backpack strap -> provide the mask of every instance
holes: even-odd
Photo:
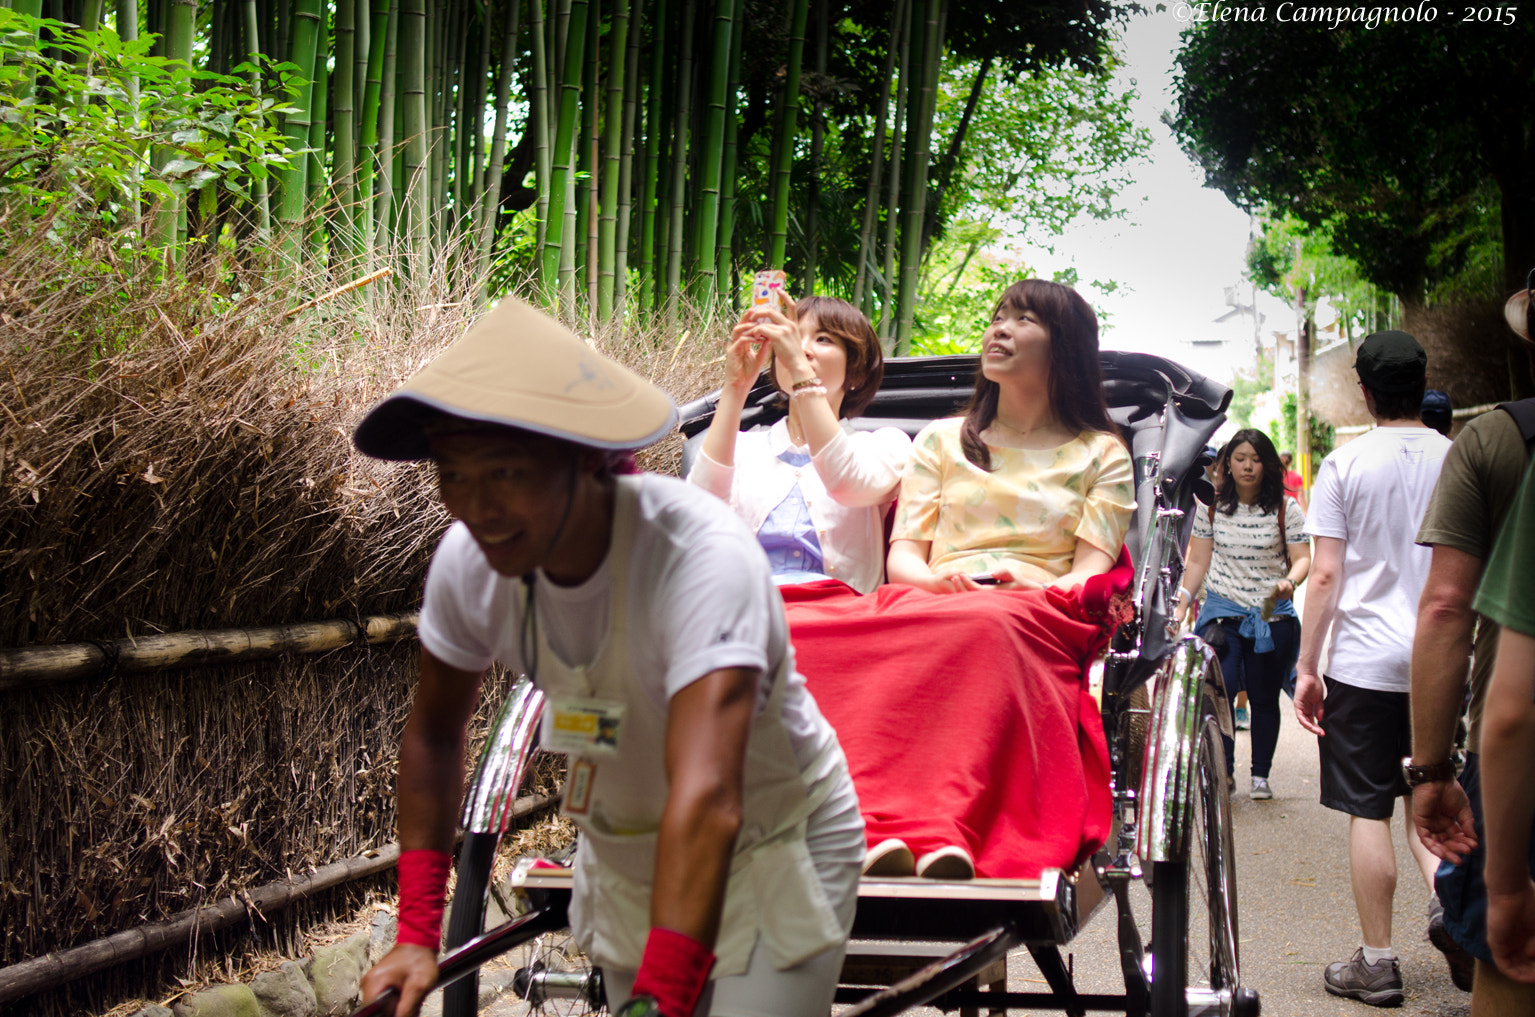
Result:
[[[1528,398],[1523,400],[1500,403],[1498,408],[1508,413],[1515,421],[1525,442],[1528,456],[1535,457],[1535,398]]]
[[[1287,493],[1283,493],[1281,498],[1281,502],[1277,515],[1277,520],[1281,546],[1281,557],[1287,572],[1292,565],[1288,544],[1286,528],[1286,521],[1288,504],[1292,497]]]

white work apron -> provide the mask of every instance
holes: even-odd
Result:
[[[638,477],[617,477],[614,524],[609,552],[610,588],[609,625],[597,659],[588,667],[568,667],[550,648],[541,625],[537,627],[537,685],[551,695],[618,701],[624,705],[617,755],[584,757],[594,768],[585,815],[571,815],[581,829],[569,919],[577,941],[596,964],[630,970],[638,968],[650,926],[650,899],[656,861],[657,833],[668,792],[664,755],[667,715],[644,691],[632,670],[628,644],[629,559],[638,513]],[[743,974],[759,934],[776,968],[787,969],[841,941],[845,936],[814,868],[806,841],[806,819],[836,783],[828,780],[810,797],[781,716],[791,657],[787,656],[773,678],[766,705],[755,717],[749,735],[744,772],[743,823],[734,850],[711,978]],[[525,586],[515,591],[524,612]],[[841,753],[834,740],[825,751]]]

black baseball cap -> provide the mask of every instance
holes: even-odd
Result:
[[[1425,383],[1427,355],[1416,339],[1406,332],[1394,330],[1371,333],[1357,350],[1355,367],[1362,383],[1372,390],[1391,393],[1413,391]]]

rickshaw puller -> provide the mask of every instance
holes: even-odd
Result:
[[[421,678],[402,740],[399,771],[400,913],[398,944],[363,979],[365,999],[393,986],[401,992],[396,1014],[413,1014],[435,978],[443,895],[463,778],[466,726],[475,709],[481,676],[493,660],[530,675],[547,696],[543,745],[570,758],[563,811],[581,828],[570,911],[575,940],[604,972],[610,1001],[645,997],[650,1013],[792,1017],[829,1011],[852,919],[864,843],[862,823],[841,749],[793,666],[782,608],[763,551],[725,504],[670,477],[615,475],[615,453],[645,446],[672,431],[676,411],[666,395],[528,306],[510,298],[365,417],[354,436],[359,450],[382,459],[435,461],[443,503],[455,520],[431,559],[421,620]]]

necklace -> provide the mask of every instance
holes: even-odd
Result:
[[[793,413],[785,418],[786,427],[791,446],[796,447],[803,447],[806,443],[805,437],[803,433],[803,428],[799,426],[796,418]]]
[[[1058,427],[1054,421],[1042,422],[1029,429],[1021,428],[1006,421],[998,415],[993,418],[992,425],[1021,438],[1027,439],[1042,432],[1047,433],[1054,430]]]

